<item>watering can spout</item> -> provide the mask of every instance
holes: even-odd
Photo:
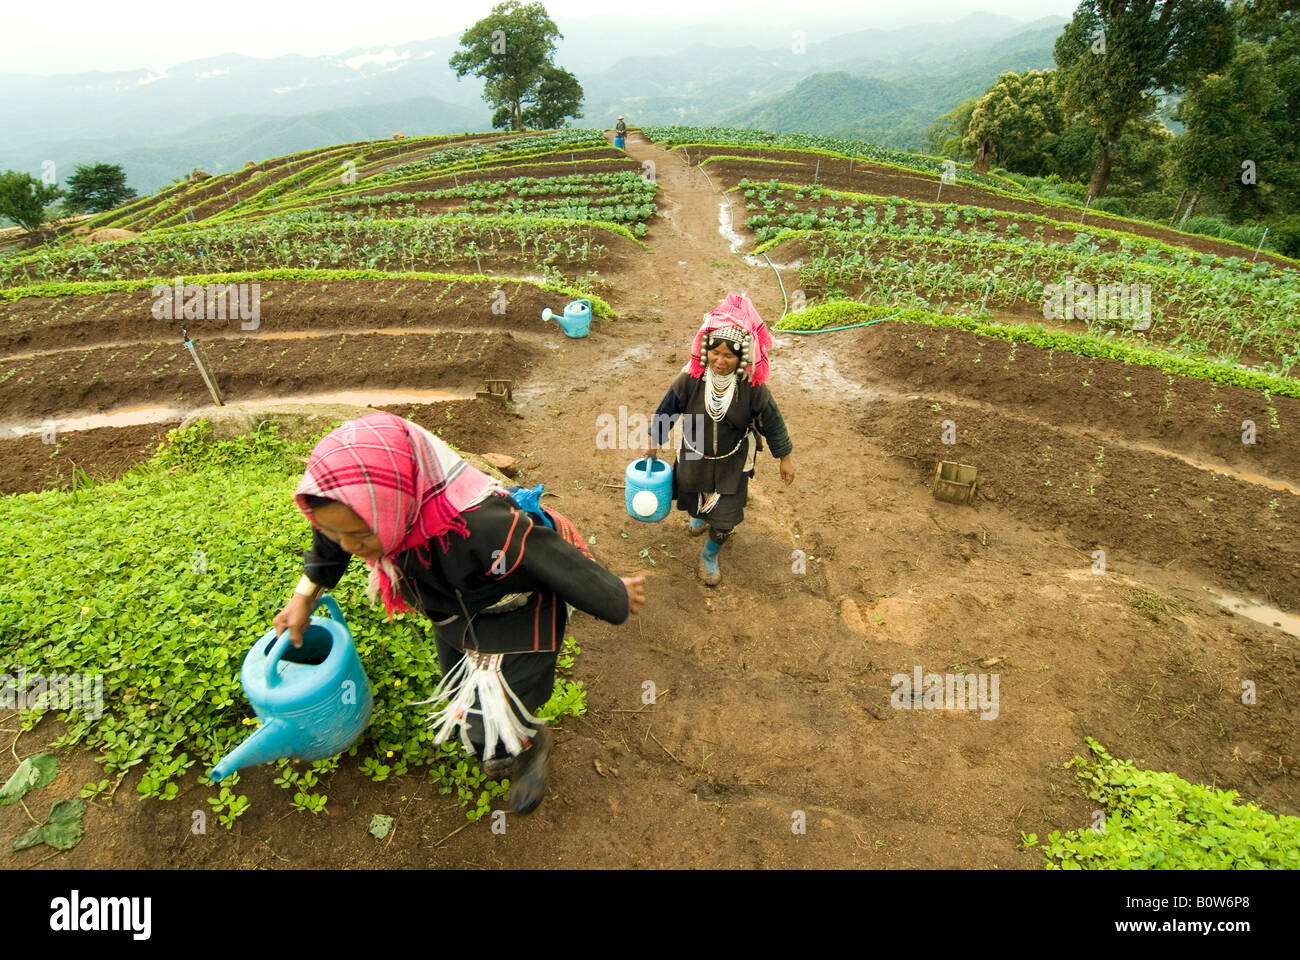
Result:
[[[543,321],[548,321],[552,319],[554,315],[550,308],[544,308],[542,312],[542,317]]]
[[[238,769],[279,759],[291,755],[291,729],[280,720],[274,718],[267,721],[251,736],[220,760],[208,775],[210,779],[218,782]]]

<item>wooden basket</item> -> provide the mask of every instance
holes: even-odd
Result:
[[[485,379],[486,390],[476,391],[475,398],[486,398],[495,399],[505,402],[512,400],[512,379]]]
[[[973,501],[977,480],[977,467],[946,461],[940,461],[937,465],[932,491],[935,498],[950,503],[968,505]]]

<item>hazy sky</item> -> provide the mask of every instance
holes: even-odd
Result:
[[[126,0],[121,4],[92,0],[61,0],[57,3],[2,0],[0,39],[0,72],[42,74],[142,68],[162,70],[180,62],[231,52],[264,58],[290,53],[313,55],[341,52],[353,47],[395,44],[463,31],[492,9],[493,0],[379,0],[322,0],[316,3],[276,0],[218,0],[212,4],[171,0]],[[564,32],[566,20],[612,14],[693,18],[736,11],[752,27],[769,20],[783,27],[802,12],[839,13],[886,28],[922,22],[951,22],[973,12],[989,12],[1025,20],[1051,15],[1071,17],[1078,0],[865,0],[855,3],[827,3],[822,0],[777,4],[743,3],[732,0],[659,0],[644,6],[600,0],[544,0],[547,11]],[[774,42],[785,43],[784,33]]]

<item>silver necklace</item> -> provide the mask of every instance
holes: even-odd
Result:
[[[720,422],[725,415],[734,398],[736,386],[736,371],[726,375],[718,375],[714,374],[712,367],[706,367],[706,394],[705,401],[706,411],[714,422]]]

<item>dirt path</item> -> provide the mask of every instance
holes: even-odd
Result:
[[[238,785],[254,805],[233,831],[193,836],[190,816],[210,791],[191,785],[172,804],[94,803],[86,818],[87,841],[50,865],[267,867],[472,866],[930,867],[1038,868],[1042,855],[1020,847],[1020,834],[1086,827],[1093,809],[1062,766],[1093,735],[1116,754],[1256,797],[1278,812],[1300,813],[1293,784],[1295,711],[1277,694],[1300,678],[1277,631],[1219,613],[1196,578],[1115,553],[1108,576],[1093,575],[1089,552],[1059,526],[1034,525],[995,503],[965,508],[934,502],[913,468],[864,435],[858,425],[868,405],[898,400],[872,392],[878,371],[844,360],[828,337],[779,337],[771,385],[795,441],[796,482],[784,487],[770,455],[762,453],[744,522],[722,553],[723,585],[706,589],[694,576],[700,541],[687,537],[680,514],[653,526],[628,519],[620,486],[631,451],[599,449],[600,417],[651,412],[682,364],[700,318],[730,291],[747,292],[770,325],[782,314],[782,293],[770,268],[748,266],[719,231],[720,194],[701,171],[634,135],[627,153],[655,165],[660,209],[643,256],[617,274],[607,296],[621,319],[586,340],[554,342],[552,362],[536,365],[516,390],[518,418],[495,428],[490,443],[522,460],[521,484],[545,483],[587,534],[599,559],[618,574],[646,573],[649,599],[645,612],[619,628],[577,614],[570,628],[583,649],[574,673],[588,689],[588,713],[564,722],[550,767],[551,798],[530,818],[508,816],[503,834],[487,819],[466,827],[461,810],[419,775],[377,785],[344,768],[328,784],[329,816],[285,818],[286,801],[267,767],[247,770]],[[894,677],[915,671],[998,675],[997,710],[894,709]],[[365,831],[376,811],[398,817],[393,841],[378,845]],[[96,768],[79,752],[56,784],[80,786]],[[1234,698],[1242,676],[1259,680],[1260,707],[1243,710]],[[41,729],[18,744],[19,756],[40,749],[57,731]],[[0,807],[0,829],[16,833],[23,813]]]

